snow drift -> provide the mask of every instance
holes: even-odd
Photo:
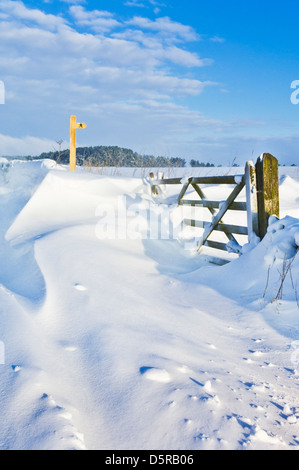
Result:
[[[297,285],[299,266],[298,258],[299,216],[297,207],[298,183],[289,178],[281,183],[282,219],[272,221],[264,240],[232,262],[220,267],[210,264],[207,255],[195,256],[177,240],[145,237],[145,211],[172,210],[164,206],[158,208],[151,198],[148,181],[141,178],[99,176],[81,173],[73,175],[50,163],[17,163],[4,168],[0,189],[1,228],[0,233],[0,340],[5,349],[4,364],[0,365],[0,397],[1,404],[0,449],[293,449],[299,446],[298,368],[299,326]],[[115,210],[127,215],[123,208],[124,201],[130,205],[129,237],[99,237],[99,223],[104,220],[108,228],[113,225]],[[99,210],[105,205],[106,216]]]

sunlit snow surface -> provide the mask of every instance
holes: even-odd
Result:
[[[147,172],[121,169],[91,173],[81,170],[73,174],[49,161],[1,163],[0,184],[0,449],[299,449],[299,413],[298,392],[299,370],[299,256],[295,255],[299,240],[299,182],[296,168],[281,168],[281,220],[272,219],[267,236],[256,246],[244,248],[244,255],[223,266],[211,264],[210,252],[197,255],[183,232],[176,239],[161,238],[164,217],[175,224],[180,216],[174,203],[179,187],[167,188],[160,198],[152,200]],[[212,187],[206,189],[210,198],[225,199],[228,188]],[[231,223],[241,224],[239,213],[231,214]],[[147,225],[149,212],[152,217],[150,236]],[[188,169],[181,169],[179,175],[186,178]]]

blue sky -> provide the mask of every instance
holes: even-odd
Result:
[[[87,123],[87,128],[78,135],[78,145],[117,145],[130,148],[143,154],[176,156],[227,165],[235,159],[240,165],[264,152],[270,152],[277,156],[282,164],[299,163],[299,105],[291,104],[291,82],[299,79],[298,30],[299,2],[291,0],[281,2],[249,0],[215,0],[211,2],[200,0],[104,0],[92,1],[68,0],[26,1],[0,0],[0,80],[6,85],[5,105],[0,105],[0,155],[35,154],[57,148],[56,140],[64,139],[63,148],[69,145],[69,116],[74,113],[79,120]]]

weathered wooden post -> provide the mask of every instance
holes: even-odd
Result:
[[[271,215],[275,215],[279,218],[279,172],[278,161],[275,157],[268,153],[263,153],[258,159],[256,163],[257,198],[258,204],[259,237],[262,239],[266,234],[268,226],[268,220]]]
[[[256,171],[254,163],[250,161],[246,163],[245,170],[246,194],[247,220],[248,230],[248,234],[249,242],[253,241],[254,235],[259,236],[259,228],[258,209],[257,190]]]
[[[76,167],[76,130],[79,129],[83,129],[87,127],[87,125],[83,123],[77,123],[76,120],[76,116],[71,116],[70,119],[70,171],[75,171]]]
[[[158,193],[158,192],[156,188],[156,187],[153,182],[154,178],[154,173],[152,172],[149,173],[150,178],[151,190],[153,195],[159,194]]]

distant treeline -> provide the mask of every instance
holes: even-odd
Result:
[[[190,162],[190,166],[193,167],[215,167],[215,165],[210,163],[199,162],[198,160],[191,159]]]
[[[186,160],[178,157],[166,157],[160,156],[156,157],[151,155],[141,155],[129,149],[123,148],[116,146],[97,146],[93,147],[78,147],[76,151],[77,161],[78,165],[117,167],[186,167]],[[63,164],[69,164],[69,149],[61,152],[58,151],[43,153],[37,158],[42,159],[49,158]]]
[[[186,167],[187,163],[184,158],[178,157],[171,157],[147,155],[141,155],[129,149],[123,148],[116,146],[95,146],[91,147],[77,147],[77,164],[81,166],[118,167],[160,168],[177,167]],[[15,157],[24,160],[51,159],[62,164],[69,164],[69,149],[59,151],[52,151],[38,155],[40,156]],[[200,162],[199,160],[191,159],[188,163],[191,167],[216,167],[213,163]],[[227,166],[239,167],[237,163],[232,162]],[[220,167],[223,165],[216,165]],[[294,163],[292,166],[296,166]]]
[[[77,164],[81,166],[90,166],[123,167],[159,168],[166,167],[186,167],[187,165],[186,161],[184,158],[147,155],[141,155],[129,149],[123,148],[116,146],[95,146],[93,147],[78,147],[76,151],[77,160]],[[24,157],[29,160],[42,159],[51,159],[62,164],[69,164],[69,149],[61,151],[54,151],[43,153],[36,157],[30,156]],[[190,160],[190,166],[207,167],[214,167],[214,164],[200,162],[197,160]]]

